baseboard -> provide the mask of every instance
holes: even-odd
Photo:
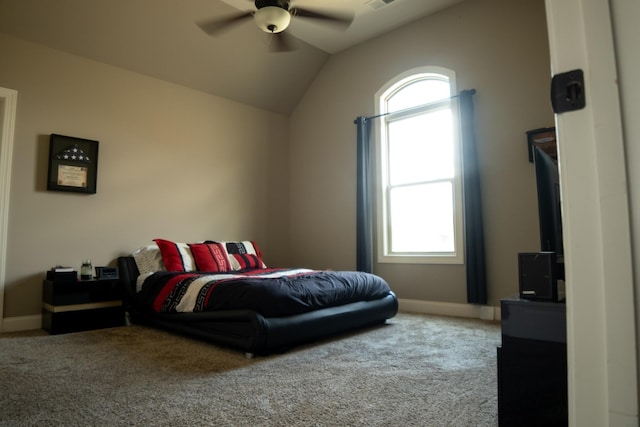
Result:
[[[30,316],[25,316],[5,318],[3,319],[0,332],[6,333],[7,332],[15,332],[33,330],[42,328],[42,315],[32,315]]]
[[[500,309],[496,307],[485,305],[462,304],[419,300],[398,299],[400,312],[408,312],[440,315],[457,317],[474,318],[485,320],[500,320],[501,316]]]
[[[462,304],[419,300],[403,299],[398,299],[400,312],[416,313],[440,315],[457,317],[474,318],[485,320],[501,320],[501,315],[500,308],[491,306],[484,305]],[[0,332],[17,332],[37,329],[41,329],[42,325],[42,315],[27,316],[4,318],[2,323]]]

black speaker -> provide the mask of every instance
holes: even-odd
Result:
[[[539,252],[535,253],[518,253],[519,277],[519,290],[521,298],[529,299],[558,301],[558,291],[557,270],[556,257],[554,252]]]

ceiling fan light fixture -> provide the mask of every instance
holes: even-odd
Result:
[[[269,33],[278,33],[284,31],[289,25],[291,20],[291,16],[289,12],[281,7],[273,6],[267,6],[259,9],[254,13],[254,21],[262,31]]]

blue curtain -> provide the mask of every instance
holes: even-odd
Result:
[[[474,126],[473,95],[477,92],[473,89],[464,91],[458,95],[460,108],[463,170],[464,223],[465,229],[465,258],[467,282],[467,302],[477,304],[487,304],[486,270],[481,193]],[[370,182],[371,173],[370,154],[370,143],[371,121],[381,116],[359,117],[354,121],[357,127],[357,265],[359,271],[372,272],[373,262],[372,184]]]
[[[485,253],[481,191],[474,126],[474,113],[472,96],[475,94],[475,90],[466,90],[459,93],[462,147],[463,173],[464,219],[465,227],[465,259],[467,279],[467,303],[487,304],[487,291]]]
[[[371,273],[373,270],[373,236],[372,209],[373,211],[371,184],[370,180],[371,172],[370,139],[371,121],[365,117],[358,117],[355,121],[357,128],[357,208],[356,213],[357,217],[356,234],[357,243],[356,260],[356,270]]]

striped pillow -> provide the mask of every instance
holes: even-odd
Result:
[[[239,242],[220,242],[224,243],[232,270],[255,269],[263,269],[267,267],[263,261],[261,252],[257,244],[253,241],[241,241]]]
[[[194,259],[196,267],[198,271],[215,272],[224,272],[231,271],[231,268],[225,247],[219,243],[201,243],[197,244],[188,244]]]

